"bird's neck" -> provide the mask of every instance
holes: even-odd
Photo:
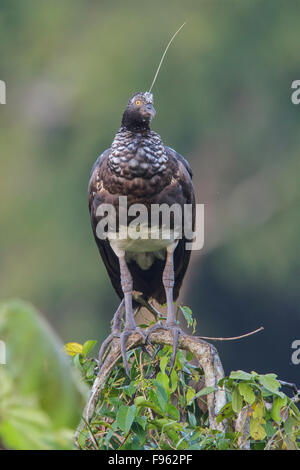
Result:
[[[157,174],[161,176],[165,171],[168,158],[166,151],[160,136],[155,132],[150,130],[139,132],[130,131],[123,126],[121,126],[112,144],[110,154],[108,158],[108,164],[112,172],[121,177],[132,179],[137,177],[150,179]]]
[[[125,111],[123,115],[121,126],[126,130],[135,133],[146,132],[150,132],[150,123],[148,119],[141,119],[140,116],[135,117]]]

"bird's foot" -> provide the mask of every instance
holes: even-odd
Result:
[[[167,323],[163,324],[162,322],[158,322],[158,323],[151,327],[147,332],[147,341],[149,337],[155,330],[162,329],[168,331],[172,333],[173,341],[173,351],[170,365],[170,369],[167,374],[169,377],[173,369],[175,362],[177,350],[178,348],[179,334],[185,334],[178,325],[177,323]]]
[[[99,371],[103,364],[103,358],[105,353],[107,349],[111,347],[111,344],[114,339],[119,339],[120,341],[121,350],[124,363],[127,375],[129,376],[129,368],[126,353],[126,344],[128,337],[137,332],[141,335],[145,342],[142,346],[145,352],[152,357],[145,345],[148,344],[152,346],[148,338],[148,334],[147,336],[141,327],[136,327],[136,328],[128,330],[125,329],[122,333],[120,332],[112,332],[103,342],[100,348],[99,353],[98,359]]]
[[[150,341],[148,339],[148,335],[146,335],[142,328],[136,326],[135,328],[130,329],[126,329],[121,333],[120,338],[121,353],[122,355],[123,361],[125,368],[126,373],[130,378],[130,370],[127,358],[126,351],[126,344],[127,340],[131,335],[135,333],[139,333],[144,340],[144,346],[147,342],[150,346],[151,345]],[[145,347],[145,351],[149,354],[149,353]]]

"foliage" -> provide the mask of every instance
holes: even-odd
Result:
[[[63,449],[72,447],[73,431],[78,422],[86,394],[76,373],[70,369],[70,364],[64,353],[62,344],[48,325],[31,305],[20,301],[11,301],[0,305],[0,339],[6,343],[7,364],[0,366],[0,441],[4,447],[20,450],[27,449]]]
[[[20,450],[72,449],[73,430],[66,427],[56,427],[48,414],[40,406],[37,394],[28,396],[22,395],[16,387],[16,385],[10,376],[2,366],[0,373],[1,390],[0,395],[0,441],[5,448]]]
[[[293,400],[280,390],[281,386],[276,374],[268,374],[262,375],[255,372],[248,373],[241,371],[233,371],[228,378],[223,379],[219,384],[220,386],[224,385],[228,394],[228,403],[221,411],[217,419],[221,423],[225,418],[228,423],[232,423],[236,418],[237,414],[244,410],[246,411],[244,419],[249,418],[249,433],[252,440],[252,447],[255,449],[285,449],[294,450],[300,448],[300,412]]]
[[[126,375],[122,361],[119,361],[102,391],[98,406],[91,422],[80,434],[79,443],[82,449],[143,449],[154,450],[181,449],[198,450],[209,449],[222,450],[239,448],[239,439],[245,430],[251,449],[297,449],[300,444],[300,413],[292,399],[282,392],[275,374],[260,374],[235,371],[221,381],[218,386],[225,387],[227,395],[227,403],[219,413],[216,421],[226,423],[226,431],[213,430],[209,427],[208,414],[205,404],[205,396],[215,390],[210,387],[204,387],[202,372],[193,363],[191,354],[178,351],[174,368],[170,376],[168,366],[172,352],[170,346],[166,346],[162,349],[157,351],[154,358],[150,358],[141,347],[127,353],[131,365],[130,380]],[[74,362],[81,372],[84,379],[88,384],[92,383],[98,370],[94,359],[85,357],[79,353],[74,356]],[[244,427],[237,432],[234,425],[240,411],[245,411]],[[248,434],[246,428],[246,419],[250,421]]]
[[[193,362],[193,355],[178,350],[174,368],[169,377],[169,364],[173,348],[166,346],[150,357],[141,347],[127,353],[132,372],[128,379],[121,360],[117,363],[102,392],[99,403],[91,423],[82,430],[79,440],[82,449],[216,449],[239,449],[239,440],[244,430],[236,431],[235,422],[239,414],[245,413],[244,431],[252,449],[298,449],[300,442],[300,413],[294,401],[284,393],[276,375],[251,372],[235,371],[219,382],[218,387],[226,387],[227,403],[219,413],[217,421],[226,423],[226,431],[212,430],[209,425],[205,396],[215,390],[204,386],[203,373]],[[69,342],[64,349],[70,355],[83,380],[71,369],[60,342],[32,306],[21,301],[13,301],[0,306],[0,336],[7,346],[7,364],[0,367],[0,446],[13,449],[67,449],[73,447],[73,433],[82,409],[85,384],[90,387],[99,371],[97,361],[90,355],[97,341],[90,340],[82,344]],[[186,322],[192,327],[194,323],[191,311],[184,306]],[[245,421],[249,420],[249,432]]]

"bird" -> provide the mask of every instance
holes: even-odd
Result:
[[[156,113],[150,86],[150,91],[134,93],[130,98],[123,113],[121,125],[114,138],[110,148],[106,149],[97,159],[92,168],[88,188],[89,209],[93,233],[97,246],[113,287],[120,299],[120,304],[113,318],[112,332],[102,344],[99,354],[99,367],[101,366],[104,352],[113,338],[120,338],[122,356],[127,376],[130,372],[126,351],[126,343],[129,336],[137,331],[146,343],[151,333],[159,327],[171,331],[173,338],[173,352],[170,369],[174,366],[180,328],[176,322],[174,302],[177,298],[190,260],[191,251],[186,247],[187,240],[182,229],[188,216],[193,229],[195,221],[195,200],[191,167],[184,157],[163,143],[161,136],[151,128],[151,123]],[[167,304],[167,315],[165,323],[158,322],[146,332],[135,324],[134,309],[140,308],[132,296],[136,293],[147,303]],[[182,210],[178,218],[171,213],[170,226],[165,234],[161,215],[154,224],[149,214],[153,208],[171,208],[174,204]],[[136,214],[128,216],[130,209],[144,207],[148,215],[142,223],[135,225],[140,234],[138,238],[130,233],[129,228]],[[125,197],[126,203],[127,219],[123,223],[122,204]],[[113,223],[99,234],[99,225],[105,221]],[[184,205],[188,205],[193,209],[187,216],[184,211]],[[125,322],[122,332],[121,321],[125,311]],[[108,214],[110,207],[112,211]]]

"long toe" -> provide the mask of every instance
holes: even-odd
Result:
[[[123,361],[125,368],[126,373],[130,378],[130,370],[127,358],[126,349],[126,345],[128,337],[132,335],[132,334],[139,333],[144,340],[145,344],[147,343],[152,346],[145,333],[140,327],[135,327],[134,329],[130,330],[126,330],[121,333],[120,338],[121,353],[122,355]],[[145,350],[149,355],[151,358],[151,354],[147,351],[146,347]]]
[[[98,359],[99,369],[100,370],[103,364],[103,357],[107,349],[114,338],[118,337],[120,336],[113,333],[111,333],[103,342],[100,348],[99,353]]]
[[[154,349],[153,346],[148,337],[148,334],[144,332],[142,328],[138,327],[136,327],[136,331],[140,334],[144,341],[144,343],[142,346],[143,349],[145,353],[147,353],[150,357],[152,360],[152,355],[148,350],[146,346],[148,345],[153,349]]]
[[[158,323],[157,323],[147,330],[146,336],[146,340],[148,340],[149,337],[154,331],[159,329],[168,330],[168,327],[164,325],[160,320]]]
[[[142,328],[138,327],[136,327],[136,330],[141,336],[144,340],[145,345],[147,344],[153,348],[153,346],[149,339],[149,335],[147,331],[146,333]],[[149,355],[151,356],[150,353]]]
[[[125,331],[121,333],[120,340],[120,344],[122,357],[125,368],[126,373],[129,378],[130,378],[130,370],[127,358],[126,349],[126,345],[127,339],[134,331],[135,330]]]
[[[168,375],[170,375],[173,369],[175,363],[177,350],[178,349],[179,333],[184,334],[182,330],[176,324],[174,325],[163,324],[160,322],[152,326],[147,332],[147,340],[151,334],[152,333],[156,330],[161,329],[166,331],[170,331],[172,333],[173,341],[173,351],[170,365],[170,369],[168,373]],[[156,355],[158,351],[154,354]]]

